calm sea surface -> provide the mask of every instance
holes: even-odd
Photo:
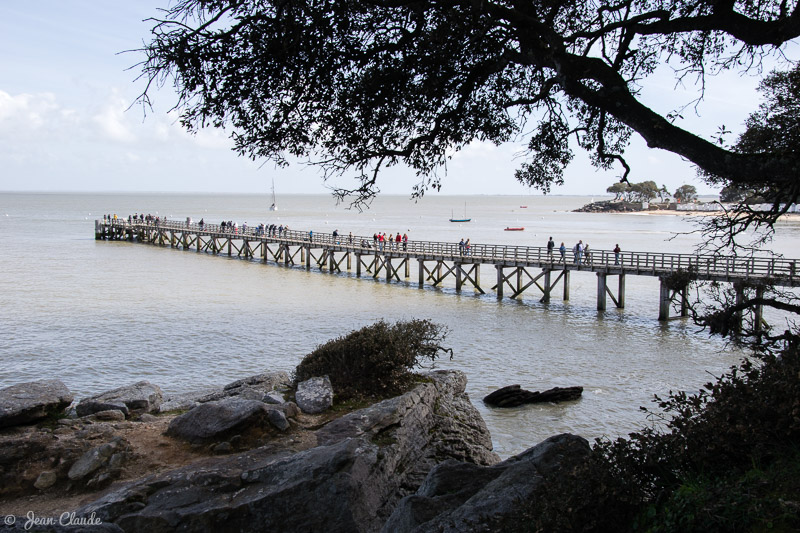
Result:
[[[451,282],[440,288],[416,288],[415,264],[408,284],[354,278],[354,273],[332,274],[149,246],[94,240],[94,220],[109,212],[124,216],[136,212],[182,219],[287,224],[293,229],[372,235],[376,231],[408,233],[410,239],[517,244],[544,246],[549,236],[570,246],[580,238],[594,249],[612,249],[617,242],[624,250],[691,252],[700,238],[694,235],[671,236],[694,229],[687,217],[572,213],[591,198],[525,196],[427,197],[417,204],[404,197],[382,196],[363,214],[336,206],[330,196],[278,196],[279,212],[270,213],[267,195],[68,194],[0,194],[0,387],[36,379],[61,378],[78,398],[144,379],[159,385],[168,393],[185,392],[269,370],[292,371],[302,357],[321,343],[378,320],[428,318],[450,329],[446,344],[454,349],[454,359],[437,362],[437,367],[462,369],[469,377],[468,393],[491,429],[496,451],[505,458],[557,433],[572,432],[589,438],[624,435],[648,424],[638,406],[652,406],[651,396],[679,389],[693,391],[737,362],[742,354],[684,321],[657,322],[657,279],[628,276],[625,310],[595,311],[596,275],[589,273],[572,274],[569,303],[555,297],[550,304],[540,304],[538,291],[529,289],[520,301],[497,301],[493,293],[478,295],[468,289],[457,295]],[[480,398],[497,388],[517,382],[530,391],[581,384],[585,391],[581,401],[503,410],[486,408]],[[791,257],[800,256],[800,222],[787,222],[780,225],[773,248]],[[481,272],[485,290],[494,285],[494,268]],[[449,223],[451,214],[461,217],[466,212],[472,223]],[[505,226],[525,226],[525,232],[503,232]]]

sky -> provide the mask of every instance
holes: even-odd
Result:
[[[347,185],[347,181],[325,183],[317,169],[296,164],[281,170],[269,162],[252,162],[235,154],[224,131],[210,129],[193,136],[183,131],[171,109],[177,98],[168,86],[153,95],[154,108],[146,112],[134,102],[145,86],[134,65],[143,59],[141,53],[123,51],[139,49],[149,36],[152,23],[145,20],[169,5],[169,0],[0,0],[0,191],[268,193],[273,183],[277,193],[327,193],[330,185]],[[519,167],[522,144],[475,143],[455,154],[443,176],[441,194],[540,194],[514,180],[514,170]],[[707,137],[723,125],[733,132],[727,140],[734,141],[747,115],[758,107],[757,78],[730,74],[710,79],[705,99],[697,109],[683,112],[685,126]],[[634,170],[630,181],[654,180],[672,192],[682,184],[694,184],[702,195],[717,193],[696,177],[693,165],[668,152],[648,149],[637,136],[626,157]],[[566,173],[566,185],[552,189],[551,194],[598,195],[616,181],[619,171],[597,171],[580,151]],[[663,113],[691,100],[696,93],[689,87],[676,87],[666,68],[643,92],[644,101]],[[410,195],[417,178],[412,171],[394,168],[381,177],[378,184],[382,193]]]

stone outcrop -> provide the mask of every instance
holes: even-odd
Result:
[[[23,383],[0,389],[0,428],[33,423],[53,415],[57,415],[63,412],[72,402],[74,397],[67,387],[59,380],[53,379]]]
[[[90,415],[98,412],[110,410],[119,410],[128,417],[132,414],[158,412],[163,398],[162,390],[157,386],[145,381],[141,381],[132,385],[118,388],[98,395],[83,399],[78,404],[76,410],[79,417]]]
[[[193,443],[201,443],[221,440],[247,429],[258,428],[265,428],[269,423],[281,430],[288,429],[288,422],[285,415],[280,406],[266,404],[260,401],[243,399],[232,397],[217,401],[204,403],[173,419],[169,425],[167,434]],[[269,415],[274,411],[279,415]]]
[[[556,403],[564,401],[570,401],[580,399],[584,388],[579,386],[571,387],[555,387],[542,392],[536,391],[534,392],[522,389],[519,384],[514,384],[497,390],[484,397],[483,401],[488,405],[498,407],[513,407],[529,403],[538,403],[549,402]]]
[[[314,414],[323,412],[332,406],[333,398],[333,389],[328,375],[322,377],[314,377],[297,384],[297,388],[295,396],[295,400],[299,408],[305,413]]]
[[[565,434],[552,437],[522,453],[495,465],[485,466],[454,461],[446,461],[433,468],[416,493],[403,499],[381,529],[385,533],[419,533],[426,532],[459,533],[464,531],[487,532],[496,530],[490,524],[513,513],[517,502],[536,498],[545,480],[568,472],[572,466],[587,459],[591,448],[583,437]]]
[[[291,384],[290,378],[285,371],[262,373],[232,382],[220,388],[209,388],[198,391],[173,395],[168,396],[160,407],[160,412],[181,411],[189,410],[201,404],[233,397],[261,401],[267,403],[283,403],[283,399],[277,391],[284,389],[288,389]]]
[[[0,434],[0,497],[5,498],[48,490],[58,490],[69,487],[80,491],[99,488],[116,479],[128,458],[129,442],[116,436],[114,424],[92,421],[85,419],[72,420],[66,419],[55,429],[30,426],[9,429]]]
[[[421,383],[409,392],[331,421],[316,432],[317,446],[292,454],[266,446],[235,455],[203,461],[202,468],[192,465],[130,483],[77,510],[78,515],[87,516],[94,512],[105,523],[114,523],[126,531],[146,531],[153,533],[178,530],[205,531],[379,531],[394,509],[396,502],[413,492],[437,463],[449,458],[489,466],[500,460],[491,450],[491,439],[484,423],[464,392],[466,378],[463,373],[452,371],[431,373],[429,382]]]

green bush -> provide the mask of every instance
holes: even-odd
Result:
[[[412,369],[421,365],[424,360],[434,361],[442,350],[452,354],[452,350],[440,346],[446,335],[446,329],[427,320],[414,320],[389,324],[382,320],[321,345],[303,359],[294,372],[295,383],[314,377],[328,375],[331,381],[337,401],[359,398],[382,398],[402,392],[413,380]]]
[[[519,502],[517,512],[503,520],[502,529],[516,531],[646,531],[651,533],[698,531],[797,531],[800,525],[800,351],[794,343],[777,356],[761,353],[758,360],[746,360],[696,394],[670,393],[667,399],[656,398],[660,411],[650,413],[656,423],[624,438],[597,441],[588,460],[547,481],[535,501]]]

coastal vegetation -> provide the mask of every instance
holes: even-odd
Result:
[[[382,320],[322,344],[303,358],[294,373],[295,383],[317,376],[328,376],[335,392],[337,402],[350,400],[381,399],[403,392],[415,379],[412,370],[427,361],[434,362],[442,351],[452,354],[452,350],[441,345],[447,334],[447,329],[428,320],[414,319],[390,324]]]

